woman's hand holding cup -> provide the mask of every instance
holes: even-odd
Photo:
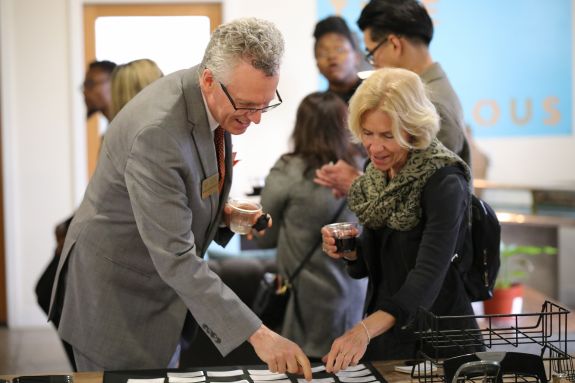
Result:
[[[360,232],[360,227],[358,223],[352,222],[342,222],[326,225],[321,229],[322,237],[322,250],[329,256],[336,259],[340,259],[343,258],[350,261],[353,261],[357,259],[356,248],[356,238]]]

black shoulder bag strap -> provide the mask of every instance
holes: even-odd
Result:
[[[315,252],[316,248],[323,242],[321,237],[310,250],[304,259],[300,263],[293,273],[287,276],[287,280],[288,284],[296,278],[299,274],[307,262],[308,262]],[[335,222],[344,209],[346,205],[346,199],[344,198],[341,204],[333,217],[329,222],[330,223]]]

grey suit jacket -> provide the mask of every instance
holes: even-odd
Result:
[[[262,323],[201,259],[209,244],[220,232],[223,245],[231,236],[229,230],[218,228],[223,205],[228,195],[232,179],[231,138],[226,132],[226,177],[222,195],[202,196],[203,181],[217,173],[217,163],[213,141],[198,81],[198,71],[195,67],[166,76],[146,88],[124,107],[111,124],[106,134],[97,167],[69,230],[61,257],[53,293],[50,317],[57,323],[60,336],[88,358],[108,369],[151,368],[166,368],[179,340],[187,310],[191,312],[197,322],[224,355],[243,343]]]
[[[471,157],[470,148],[465,133],[465,123],[462,106],[458,97],[445,73],[439,63],[435,63],[420,76],[422,80],[426,85],[429,92],[429,98],[436,108],[441,120],[440,127],[437,137],[446,147],[461,157],[467,164],[471,166]]]

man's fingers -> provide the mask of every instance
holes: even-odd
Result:
[[[267,361],[268,369],[272,372],[278,372],[278,366],[277,359],[274,357]]]
[[[293,358],[288,358],[287,363],[287,371],[294,374],[298,373],[300,369],[299,366],[297,359],[298,358],[294,356]]]
[[[287,371],[286,364],[286,360],[284,359],[280,359],[277,364],[278,367],[277,370],[278,373],[284,373]]]
[[[308,358],[302,353],[304,352],[299,352],[296,356],[297,361],[302,370],[304,377],[307,381],[311,381],[312,379],[312,374],[311,365]]]

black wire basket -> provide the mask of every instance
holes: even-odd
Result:
[[[550,301],[545,301],[539,313],[506,314],[462,316],[438,316],[423,309],[418,310],[415,323],[415,333],[419,340],[418,357],[421,363],[415,365],[412,371],[412,377],[422,382],[461,382],[466,380],[487,382],[491,381],[538,382],[545,383],[550,380],[575,382],[575,371],[572,357],[568,354],[567,318],[570,311]],[[472,364],[484,360],[485,374],[477,373],[469,378],[455,375],[455,371],[465,363]],[[486,361],[494,361],[501,366],[497,376],[487,376],[487,365]],[[479,328],[461,329],[453,328],[465,328],[470,319],[476,319]],[[481,371],[475,366],[475,372]],[[461,320],[461,326],[456,325]]]

